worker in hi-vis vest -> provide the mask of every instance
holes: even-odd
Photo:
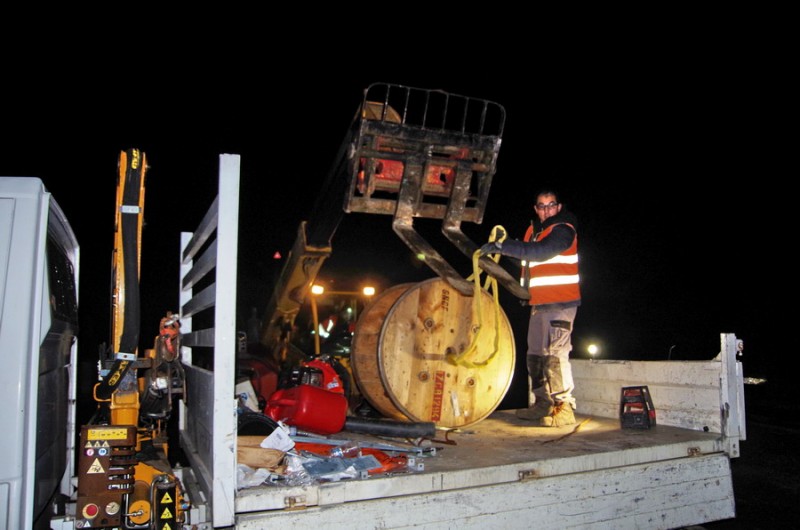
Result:
[[[544,426],[560,426],[574,424],[575,400],[573,396],[574,385],[569,358],[572,347],[571,336],[577,309],[581,302],[578,256],[577,219],[559,201],[558,194],[552,190],[542,190],[537,196],[534,207],[537,217],[531,223],[522,241],[504,239],[505,234],[481,248],[481,254],[498,254],[522,260],[521,283],[529,289],[531,310],[527,340],[527,363],[529,384],[535,399],[528,408],[517,410],[517,416]]]

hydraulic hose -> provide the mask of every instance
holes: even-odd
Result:
[[[354,433],[363,433],[381,436],[415,438],[420,437],[429,438],[433,438],[436,433],[435,423],[431,422],[405,422],[383,419],[376,419],[352,417],[346,417],[344,429]]]

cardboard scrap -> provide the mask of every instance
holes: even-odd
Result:
[[[264,436],[254,435],[237,436],[237,463],[244,464],[252,468],[265,468],[275,472],[284,467],[283,460],[284,462],[285,452],[275,449],[261,447],[261,443],[265,438]]]

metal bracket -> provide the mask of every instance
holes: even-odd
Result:
[[[424,462],[419,462],[413,457],[407,457],[407,467],[412,470],[420,472],[424,470],[424,466],[425,468]]]
[[[306,506],[307,500],[306,496],[302,495],[297,496],[288,496],[284,498],[284,504],[286,508],[290,509],[297,508],[301,508]]]

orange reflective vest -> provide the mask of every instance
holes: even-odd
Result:
[[[577,233],[570,247],[555,257],[540,262],[532,261],[522,261],[523,270],[521,284],[528,287],[531,296],[530,305],[538,305],[575,302],[580,301],[580,295],[578,265]],[[540,241],[547,237],[552,230],[559,222],[548,227],[535,236],[534,241]],[[525,243],[530,241],[533,234],[533,225],[527,229],[524,239]],[[570,223],[562,223],[574,228]]]

